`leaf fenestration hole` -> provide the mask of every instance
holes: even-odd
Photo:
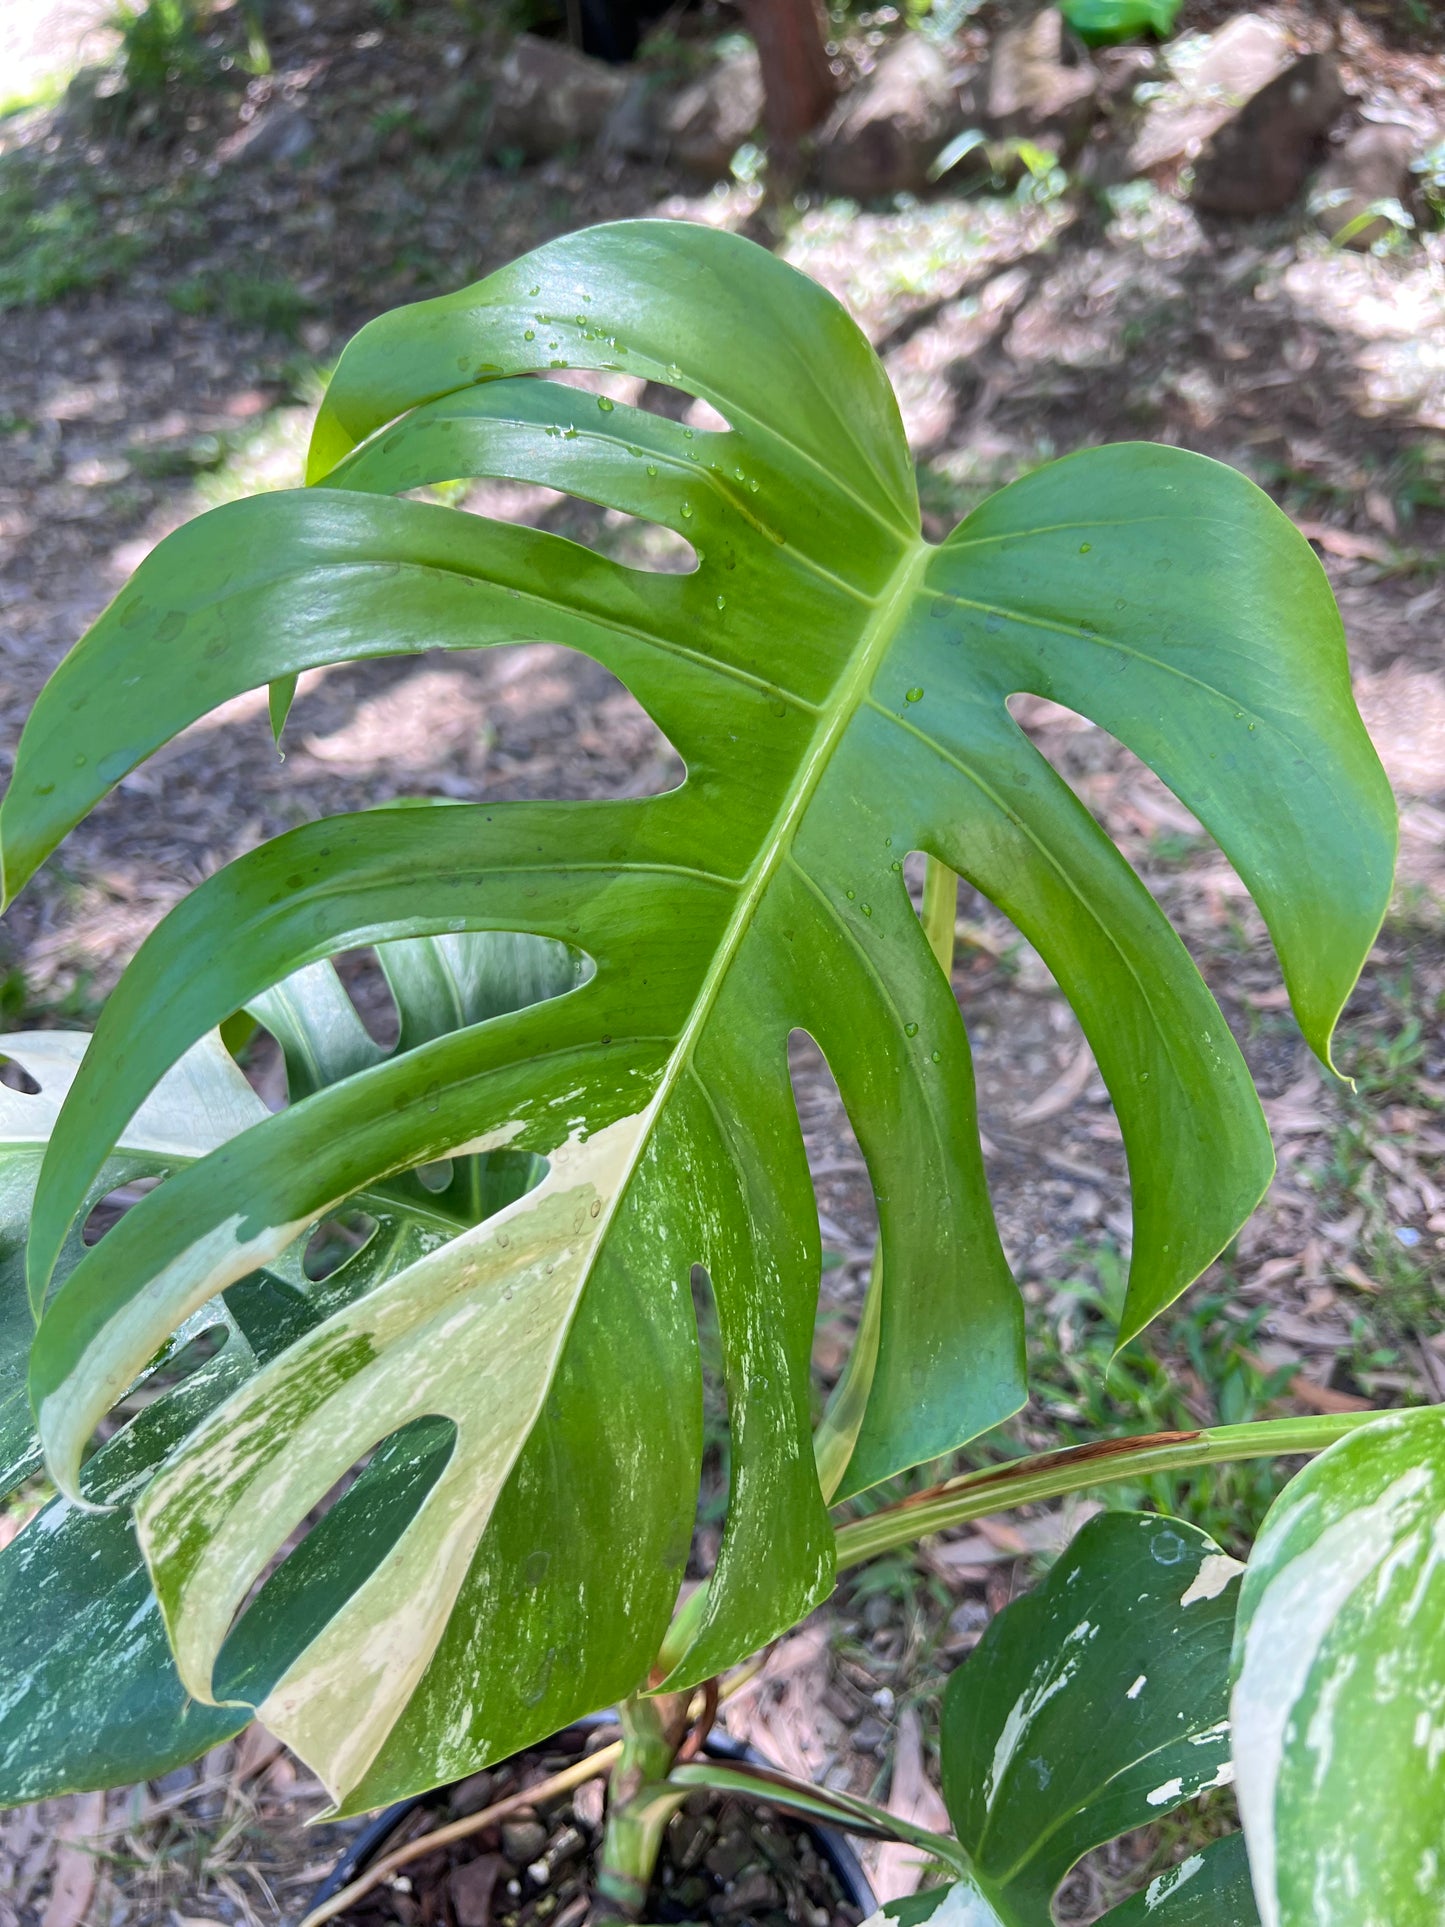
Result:
[[[378,1231],[378,1221],[362,1210],[340,1212],[321,1221],[310,1234],[302,1259],[302,1268],[306,1277],[315,1284],[324,1281],[361,1253]]]
[[[697,1328],[702,1385],[703,1448],[698,1502],[692,1548],[687,1569],[688,1579],[706,1578],[716,1566],[727,1514],[731,1479],[731,1435],[729,1405],[719,1315],[710,1275],[704,1266],[692,1266],[691,1285]]]
[[[164,1173],[137,1177],[105,1194],[92,1206],[83,1223],[81,1233],[82,1242],[87,1248],[96,1245],[126,1213],[164,1181]]]
[[[260,1700],[397,1545],[447,1464],[456,1443],[456,1426],[451,1420],[435,1415],[419,1418],[383,1438],[359,1456],[287,1536],[251,1588],[234,1619],[215,1663],[214,1682],[218,1698]]]
[[[833,1072],[815,1041],[805,1031],[793,1031],[789,1041],[789,1070],[813,1184],[823,1256],[813,1342],[813,1396],[815,1424],[846,1362],[866,1294],[878,1229],[876,1202],[867,1167]]]

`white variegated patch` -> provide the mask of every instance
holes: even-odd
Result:
[[[165,1075],[120,1138],[117,1150],[194,1161],[269,1114],[214,1030],[206,1035]],[[0,1054],[17,1063],[40,1087],[37,1093],[23,1093],[0,1084],[0,1144],[46,1144],[90,1042],[89,1033],[48,1031],[9,1034],[0,1040]]]
[[[955,1883],[944,1892],[935,1911],[927,1917],[929,1927],[1005,1927],[1001,1917],[990,1902],[971,1880],[964,1879]],[[896,1927],[900,1916],[887,1902],[864,1923],[862,1927]]]
[[[586,1136],[577,1130],[552,1153],[543,1182],[508,1208],[421,1259],[309,1333],[223,1406],[153,1482],[137,1511],[141,1541],[161,1595],[181,1677],[199,1699],[211,1698],[213,1664],[238,1609],[280,1544],[338,1479],[381,1439],[423,1415],[449,1416],[458,1428],[453,1454],[395,1548],[280,1679],[259,1711],[264,1722],[311,1764],[337,1799],[357,1785],[407,1703],[443,1631],[490,1515],[545,1400],[589,1270],[652,1118],[647,1109]]]

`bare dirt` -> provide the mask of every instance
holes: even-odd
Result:
[[[1253,222],[1213,221],[1147,184],[1032,203],[1009,194],[867,209],[836,203],[771,215],[745,183],[706,188],[659,169],[582,157],[502,170],[421,126],[436,80],[476,57],[445,7],[393,17],[359,0],[283,14],[269,80],[198,93],[189,116],[124,142],[50,109],[0,125],[1,189],[101,210],[92,243],[123,262],[98,282],[0,315],[0,742],[8,755],[42,681],[155,540],[213,500],[295,480],[320,366],[379,308],[472,279],[546,237],[592,220],[654,211],[748,229],[839,293],[871,335],[897,388],[917,457],[929,533],[940,536],[989,490],[1043,459],[1103,440],[1146,436],[1234,461],[1271,491],[1317,544],[1344,611],[1360,703],[1402,805],[1403,854],[1398,898],[1342,1027],[1339,1061],[1361,1078],[1354,1094],[1319,1069],[1293,1025],[1260,923],[1229,866],[1160,783],[1100,729],[1031,697],[1018,717],[1132,860],[1184,936],[1254,1068],[1280,1152],[1280,1173],[1260,1212],[1189,1303],[1221,1300],[1225,1313],[1159,1335],[1160,1378],[1198,1423],[1221,1418],[1230,1370],[1278,1411],[1445,1397],[1445,591],[1445,235],[1418,236],[1386,258],[1331,252],[1298,211]],[[11,912],[1,937],[7,1022],[86,1021],[145,932],[183,892],[223,862],[293,823],[409,793],[475,798],[642,795],[674,780],[676,758],[629,695],[594,663],[548,646],[342,667],[304,679],[280,761],[258,695],[189,731],[94,813]],[[1068,1356],[1098,1328],[1074,1289],[1129,1249],[1128,1195],[1119,1128],[1075,1021],[1038,960],[987,903],[963,893],[955,981],[976,1055],[990,1185],[1048,1370],[1013,1441],[1045,1446],[1099,1421],[1145,1430],[1155,1408],[1122,1396],[1093,1408],[1068,1391]],[[332,1850],[332,1830],[300,1831],[322,1797],[306,1773],[257,1730],[167,1784],[0,1817],[0,1923],[269,1921],[291,1917]],[[765,1676],[729,1707],[729,1727],[798,1771],[896,1801],[929,1823],[928,1713],[941,1678],[1071,1522],[1057,1516],[976,1526],[874,1589],[855,1589],[776,1649]],[[823,1383],[839,1368],[870,1263],[875,1223],[862,1161],[822,1058],[798,1039],[793,1073],[829,1252],[817,1350]],[[1303,45],[1337,35],[1350,88],[1373,109],[1435,110],[1445,96],[1441,34],[1400,28],[1401,7],[1284,8]],[[546,492],[488,485],[467,504],[626,554],[638,531]],[[304,109],[314,144],[286,166],[242,166],[217,158],[245,107]],[[38,47],[79,45],[95,14],[36,3],[5,30],[33,65]],[[1119,1850],[1080,1876],[1069,1904],[1086,1920],[1157,1841]],[[78,1913],[56,1901],[89,1868],[92,1883]],[[1204,28],[1231,10],[1196,3],[1183,24]]]

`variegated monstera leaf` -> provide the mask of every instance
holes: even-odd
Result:
[[[830,1588],[833,1542],[809,1440],[809,1352],[820,1265],[818,1225],[785,1059],[791,1030],[811,1032],[837,1075],[878,1195],[883,1253],[875,1367],[842,1492],[949,1450],[1016,1409],[1024,1394],[1020,1309],[987,1202],[965,1028],[906,892],[903,859],[920,850],[976,883],[1038,947],[1080,1016],[1116,1104],[1129,1155],[1136,1231],[1124,1329],[1133,1333],[1189,1283],[1243,1222],[1271,1175],[1271,1146],[1245,1066],[1213,1001],[1146,889],[1009,715],[1008,696],[1029,690],[1074,707],[1136,749],[1221,841],[1271,928],[1300,1024],[1320,1054],[1384,912],[1395,845],[1390,795],[1353,706],[1338,613],[1304,540],[1239,474],[1171,448],[1102,447],[1041,470],[991,498],[939,547],[925,541],[895,398],[864,337],[822,289],[735,236],[649,221],[569,235],[469,289],[377,320],[346,350],[316,425],[308,487],[220,507],[163,542],[57,672],[27,725],[0,824],[9,893],[121,775],[218,702],[269,681],[279,714],[296,673],[342,659],[545,639],[588,653],[626,682],[686,763],[681,787],[640,800],[382,809],[296,829],[210,878],[151,936],[110,1001],[57,1127],[35,1199],[29,1262],[37,1300],[90,1184],[156,1080],[206,1031],[288,975],[348,946],[467,931],[529,931],[566,947],[591,973],[563,996],[407,1046],[314,1093],[169,1178],[74,1268],[45,1310],[30,1377],[48,1464],[71,1493],[91,1431],[169,1332],[353,1195],[436,1159],[504,1150],[546,1160],[542,1182],[301,1335],[197,1428],[139,1500],[138,1527],[184,1683],[200,1702],[224,1696],[231,1621],[286,1535],[375,1444],[427,1416],[455,1427],[450,1453],[390,1553],[354,1590],[314,1602],[314,1636],[277,1674],[261,1710],[354,1809],[475,1766],[646,1679],[685,1564],[698,1486],[700,1382],[690,1269],[705,1266],[718,1304],[732,1438],[731,1489],[718,1569],[672,1683],[698,1681],[791,1622]],[[542,484],[667,527],[696,548],[689,575],[640,572],[549,535],[402,496],[457,475]],[[728,426],[693,427],[538,377],[563,367],[622,371],[706,400]]]

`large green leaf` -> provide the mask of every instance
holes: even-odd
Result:
[[[1268,1927],[1421,1927],[1445,1918],[1445,1592],[1445,1416],[1435,1408],[1394,1414],[1353,1434],[1313,1460],[1276,1499],[1253,1551],[1241,1592],[1232,1699],[1240,1806],[1263,1920]]]
[[[267,1121],[143,1203],[63,1286],[37,1340],[32,1381],[54,1474],[70,1485],[88,1432],[134,1361],[195,1307],[350,1196],[477,1145],[549,1161],[544,1183],[301,1339],[174,1458],[143,1501],[140,1524],[186,1681],[205,1698],[228,1616],[298,1515],[384,1431],[426,1411],[456,1424],[456,1450],[396,1551],[277,1685],[265,1715],[355,1805],[467,1769],[647,1676],[690,1535],[700,1443],[690,1267],[710,1271],[725,1353],[734,1476],[719,1567],[676,1683],[701,1678],[783,1627],[827,1591],[833,1555],[808,1433],[808,1355],[820,1260],[817,1221],[785,1064],[789,1031],[811,1031],[835,1070],[879,1195],[884,1263],[875,1374],[843,1492],[954,1448],[1023,1398],[1020,1309],[986,1201],[968,1049],[957,1007],[906,896],[902,859],[923,849],[991,894],[1042,952],[1081,1016],[1122,1118],[1135,1196],[1127,1333],[1172,1299],[1235,1232],[1269,1179],[1271,1150],[1246,1070],[1217,1009],[1148,892],[1008,716],[1007,695],[1030,689],[1074,705],[1140,751],[1221,839],[1273,930],[1301,1024],[1320,1053],[1384,911],[1395,841],[1390,795],[1352,706],[1339,618],[1308,545],[1241,476],[1173,449],[1092,450],[1004,490],[938,549],[924,543],[895,399],[864,338],[827,294],[745,241],[692,226],[637,222],[566,237],[476,287],[372,323],[344,355],[315,430],[311,488],[223,507],[168,538],[54,676],[28,724],[0,822],[10,892],[111,783],[213,704],[260,684],[346,658],[544,638],[588,652],[627,682],[687,763],[681,788],[636,802],[384,810],[298,829],[208,880],[146,943],[109,1005],[37,1192],[30,1262],[43,1280],[89,1181],[151,1085],[189,1040],[280,981],[348,945],[470,930],[531,931],[590,959],[592,976],[549,1004],[424,1039]],[[541,533],[392,495],[465,473],[543,484],[670,527],[697,548],[691,575],[640,573]],[[730,426],[700,430],[529,376],[562,366],[622,369],[708,400]]]
[[[1086,1524],[1039,1590],[1001,1612],[947,1688],[943,1708],[942,1757],[944,1794],[959,1842],[972,1859],[978,1888],[1006,1927],[1052,1927],[1051,1895],[1081,1854],[1130,1829],[1160,1818],[1197,1793],[1232,1779],[1227,1709],[1228,1661],[1240,1567],[1200,1531],[1178,1520],[1145,1514],[1107,1513]]]

